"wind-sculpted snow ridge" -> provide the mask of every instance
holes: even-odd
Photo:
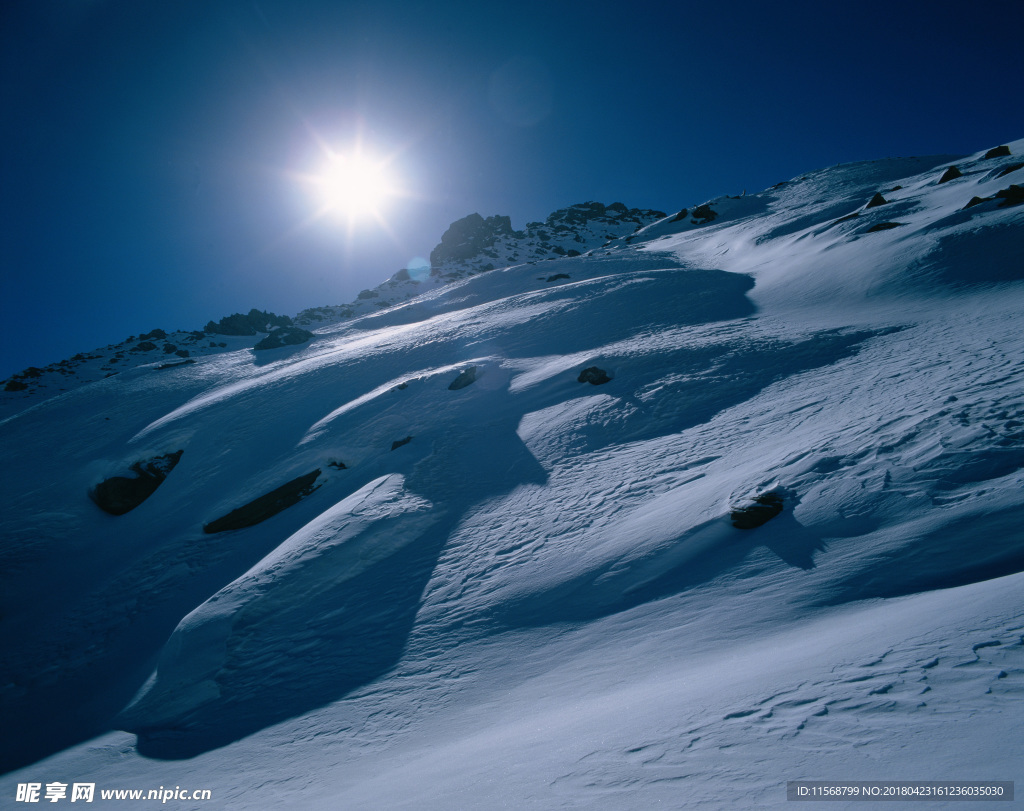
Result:
[[[0,423],[7,459],[3,516],[0,695],[8,740],[0,796],[20,783],[85,776],[102,784],[208,786],[226,807],[391,808],[514,807],[784,807],[787,779],[1024,780],[1016,750],[1024,723],[1024,359],[1023,206],[1001,206],[1024,140],[1002,154],[882,161],[823,169],[757,194],[711,200],[576,256],[462,274],[415,297],[318,326],[315,342],[256,359],[248,348],[213,354],[167,374],[145,366],[38,403]],[[170,453],[179,461],[147,498],[122,515],[104,513],[88,496],[98,484]],[[252,506],[259,520],[220,521]],[[953,164],[961,176],[939,182]]]

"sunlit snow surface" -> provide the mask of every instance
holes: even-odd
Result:
[[[465,279],[381,312],[319,329],[312,344],[265,353],[237,350],[165,371],[143,366],[40,403],[0,423],[5,459],[0,620],[5,761],[0,798],[13,802],[18,782],[95,782],[98,788],[210,788],[214,803],[168,802],[174,808],[784,808],[787,780],[1015,780],[1024,792],[1024,329],[1024,207],[962,206],[1022,180],[1023,169],[995,177],[1024,153],[1019,140],[1008,158],[956,158],[963,178],[937,183],[950,158],[875,161],[815,172],[759,194],[713,200],[714,222],[666,219],[591,255],[501,269]],[[151,498],[124,516],[104,515],[86,496],[90,487],[140,460],[182,449],[182,460]],[[296,505],[250,528],[206,535],[203,525],[316,468],[320,487]],[[772,489],[785,497],[783,514],[756,530],[735,530],[728,517],[738,503]],[[613,379],[600,387],[576,381],[592,365]],[[477,379],[458,391],[448,387],[469,366]],[[876,190],[890,202],[864,210]]]

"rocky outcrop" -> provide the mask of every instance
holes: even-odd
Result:
[[[322,472],[318,469],[299,477],[205,525],[203,531],[209,534],[250,527],[266,520],[295,504],[319,488],[315,483]]]
[[[948,167],[940,178],[938,182],[940,184],[962,177],[962,174],[956,165]]]
[[[1007,145],[1000,145],[989,150],[983,157],[983,159],[990,159],[1000,157],[1011,156],[1011,151]]]
[[[1006,207],[1018,205],[1024,203],[1024,188],[1017,184],[1013,184],[1006,189],[1003,189],[996,192],[995,197],[1002,200],[999,207]]]
[[[577,379],[579,383],[589,383],[593,385],[600,385],[611,381],[611,379],[605,371],[595,366],[584,369],[580,374]]]
[[[296,326],[285,326],[271,332],[264,338],[255,344],[254,349],[258,351],[280,348],[285,346],[296,345],[308,342],[314,337],[313,333]]]
[[[863,233],[873,233],[893,229],[903,225],[903,223],[893,222],[884,222],[873,225]]]
[[[252,336],[259,333],[268,332],[277,327],[291,326],[292,320],[287,316],[279,316],[269,312],[251,309],[247,315],[238,313],[222,318],[217,324],[210,320],[207,324],[203,332],[210,334],[233,336]]]
[[[466,387],[472,384],[477,379],[477,367],[471,366],[461,371],[457,378],[448,386],[448,390],[458,390]]]
[[[1024,168],[1024,163],[1015,163],[1007,166],[1000,170],[996,176],[997,178],[1005,176],[1005,175]]]
[[[694,208],[692,212],[691,224],[705,224],[711,222],[719,215],[711,208],[709,204],[705,203]]]
[[[868,209],[887,204],[888,202],[883,196],[880,192],[876,192],[874,195],[864,208]]]
[[[759,527],[778,515],[782,512],[784,503],[781,495],[775,492],[769,492],[758,495],[753,499],[753,503],[736,508],[731,512],[730,519],[734,527],[745,530]]]
[[[412,441],[412,436],[408,436],[403,439],[394,441],[393,442],[391,447],[391,451],[393,451],[407,444]]]
[[[447,262],[468,260],[472,258],[493,245],[499,236],[517,236],[511,226],[510,216],[492,216],[485,219],[478,213],[473,213],[451,224],[442,236],[441,241],[430,253],[430,262],[432,267],[438,267]]]
[[[129,468],[135,475],[131,477],[117,476],[106,479],[91,490],[89,494],[93,501],[103,510],[112,515],[122,515],[136,508],[152,495],[179,461],[184,451],[178,451],[135,463]]]

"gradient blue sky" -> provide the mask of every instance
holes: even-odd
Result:
[[[721,194],[757,191],[799,173],[842,162],[901,155],[971,152],[1024,136],[1023,2],[999,0],[974,5],[937,2],[518,2],[328,2],[324,0],[8,0],[0,12],[2,195],[0,258],[0,377],[154,329],[200,328],[207,320],[256,307],[290,315],[307,306],[344,303],[432,249],[449,223],[471,212],[510,215],[516,228],[576,201],[595,200],[673,211]],[[351,233],[334,218],[311,219],[317,203],[295,176],[319,166],[322,143],[342,149],[359,136],[389,156],[409,195],[390,201],[385,228],[372,221]]]

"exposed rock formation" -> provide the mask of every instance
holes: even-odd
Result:
[[[264,338],[255,344],[254,350],[266,350],[305,343],[314,337],[313,333],[296,326],[285,326],[271,332]]]
[[[595,366],[584,369],[580,374],[577,379],[579,383],[590,383],[593,385],[600,385],[609,382],[612,378],[609,377],[605,371]]]
[[[938,181],[940,184],[962,177],[962,174],[956,165],[948,167]]]
[[[297,478],[205,525],[204,532],[213,533],[249,527],[262,522],[295,504],[319,488],[315,483],[322,472],[318,469],[310,473]]]
[[[487,248],[491,247],[499,236],[516,236],[511,226],[510,216],[492,216],[485,219],[478,213],[473,213],[451,224],[442,236],[440,244],[431,251],[430,260],[432,266],[437,267],[449,261],[460,261],[472,258]]]
[[[733,526],[739,529],[752,529],[761,526],[781,513],[783,509],[783,497],[776,492],[768,492],[755,497],[752,504],[746,505],[733,510],[730,516]]]
[[[880,192],[876,192],[875,194],[867,204],[865,207],[867,209],[887,204],[888,202],[883,196]]]
[[[471,366],[461,371],[457,378],[448,386],[448,390],[458,390],[467,387],[475,381],[477,376],[477,367]]]
[[[178,451],[135,463],[129,469],[137,475],[131,477],[116,476],[105,480],[90,491],[89,495],[100,508],[112,515],[122,515],[136,508],[153,494],[181,458],[183,451]]]
[[[264,332],[268,332],[276,327],[291,326],[292,320],[287,316],[279,316],[269,312],[251,309],[247,315],[238,313],[222,318],[217,324],[212,321],[208,322],[205,328],[204,333],[233,336],[249,336]]]

